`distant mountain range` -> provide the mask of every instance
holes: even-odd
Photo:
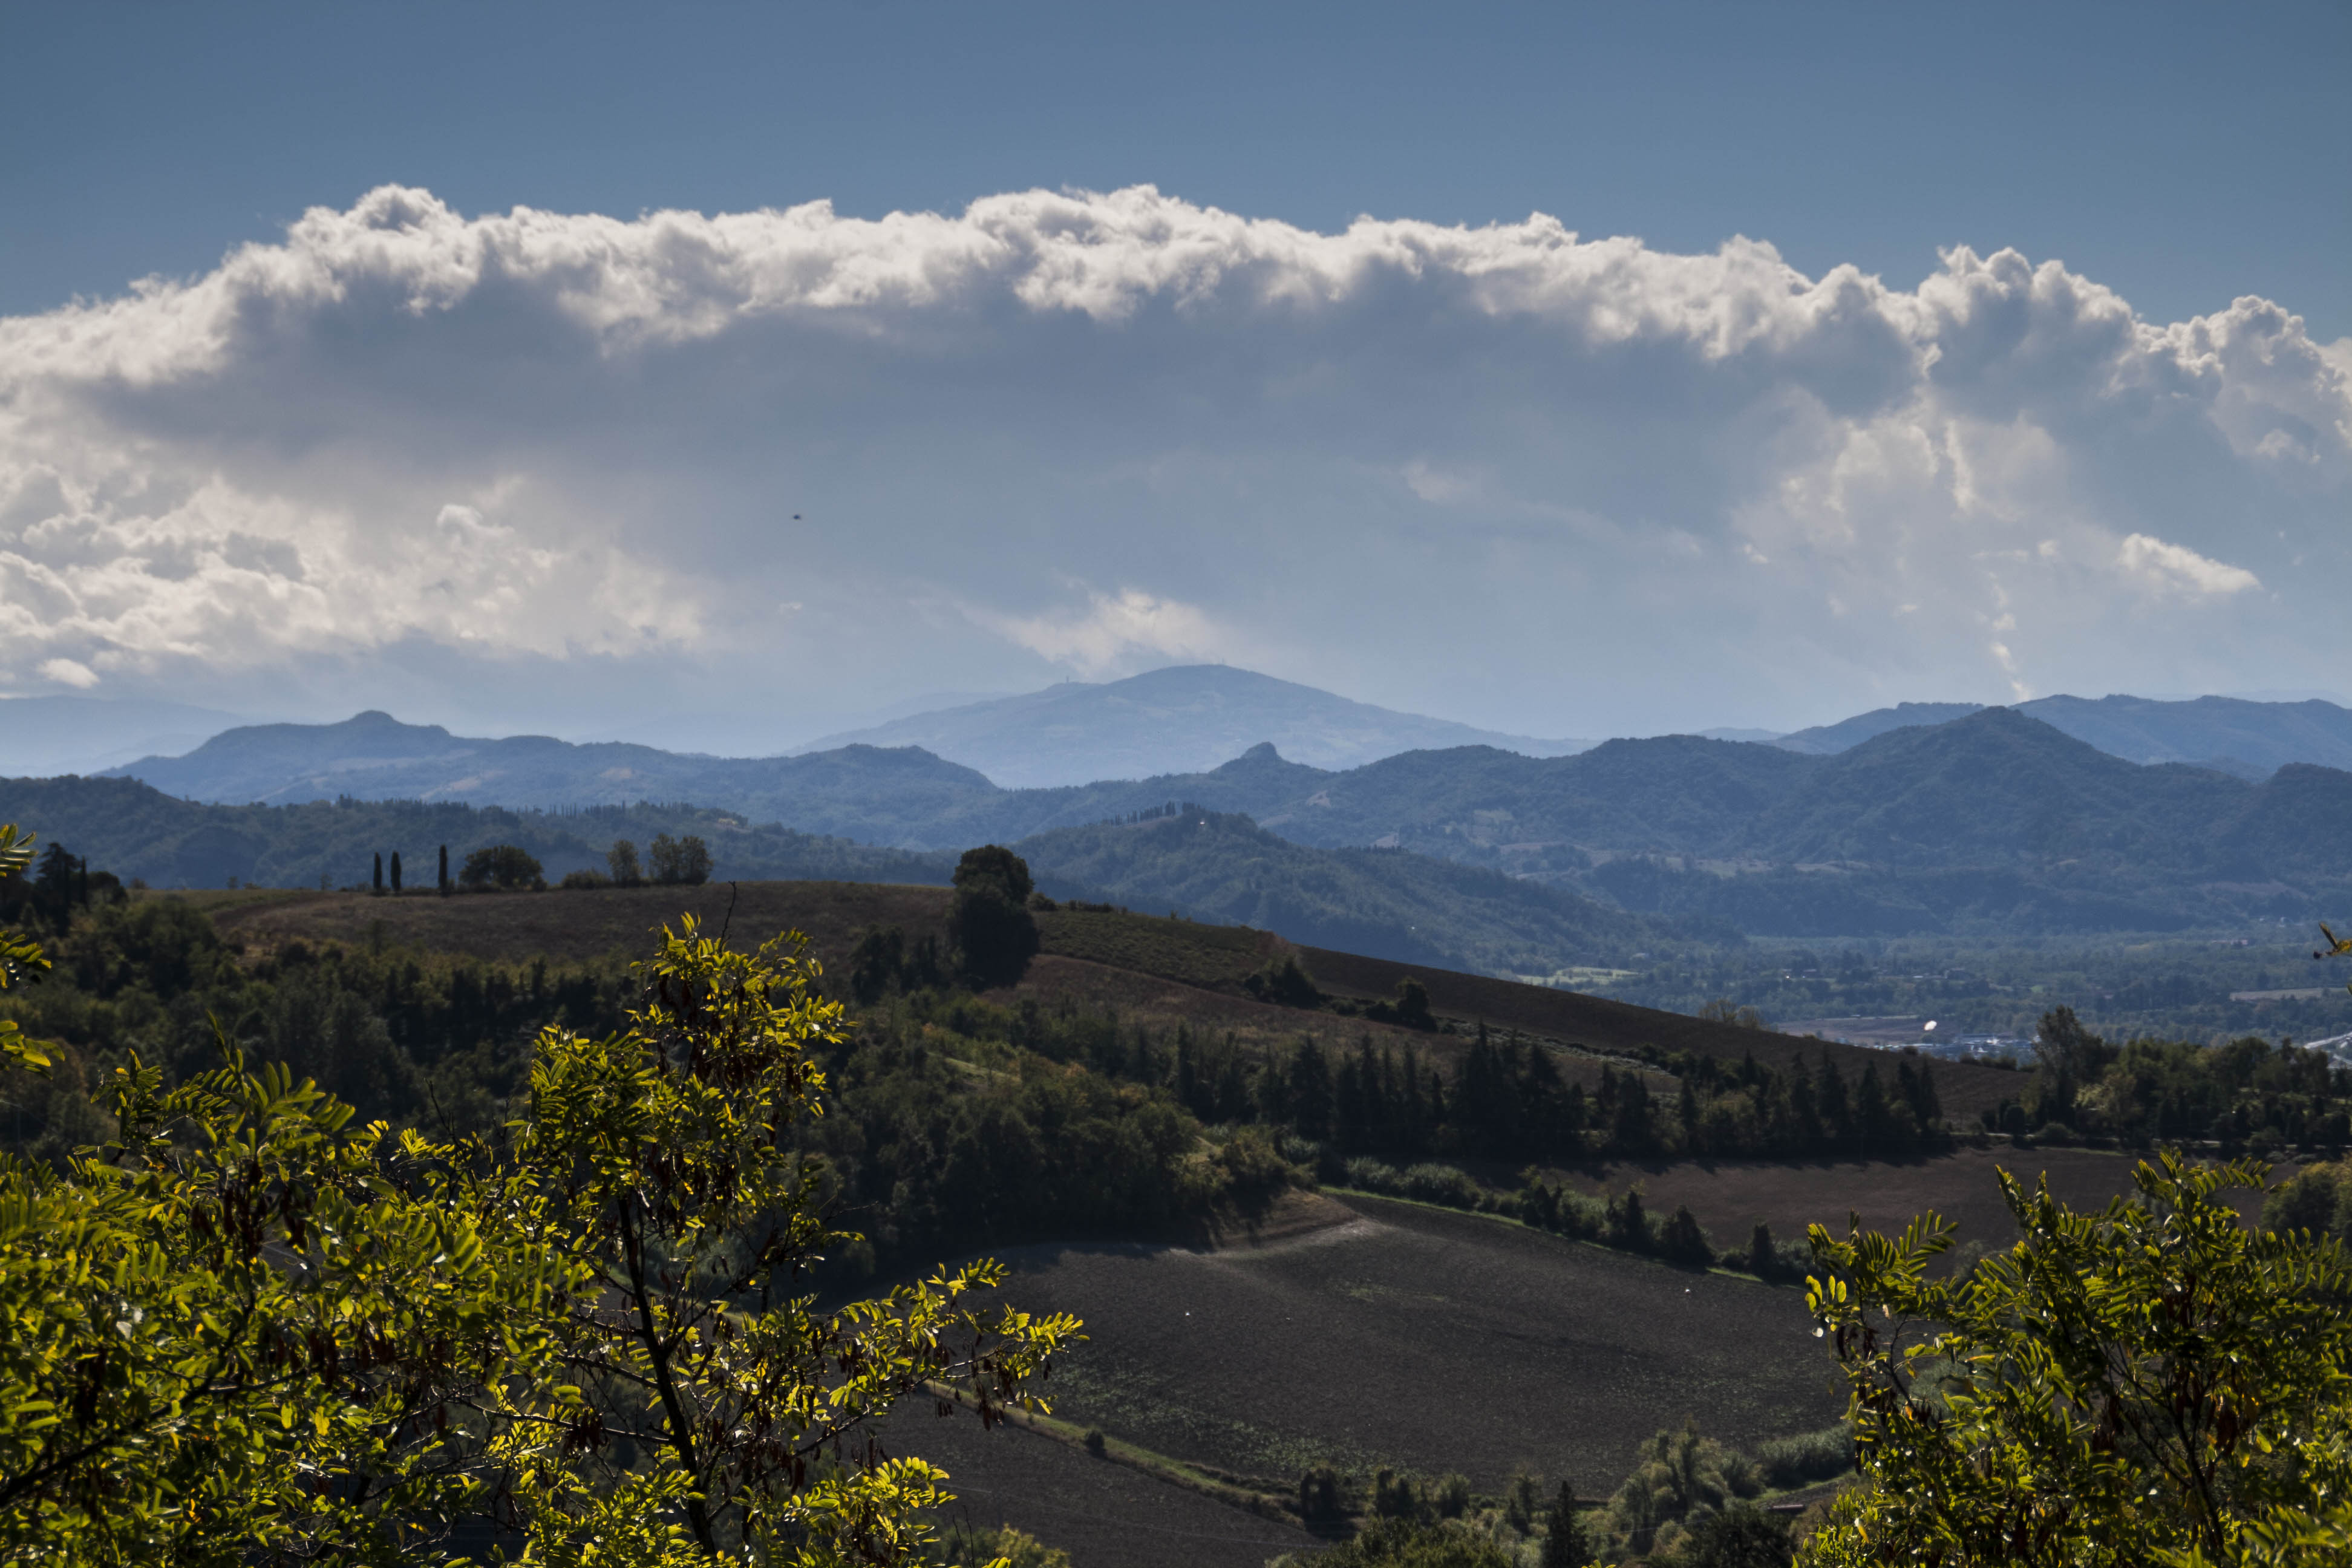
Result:
[[[1572,754],[1595,742],[1511,735],[1354,701],[1318,689],[1223,665],[1169,668],[1107,684],[1065,683],[1043,690],[926,713],[817,740],[797,749],[796,755],[856,744],[890,748],[914,746],[979,771],[1006,788],[1044,787],[1206,771],[1261,742],[1273,742],[1287,756],[1313,766],[1344,770],[1408,751],[1486,745],[1537,757]]]
[[[232,731],[189,757],[261,795],[322,752],[343,766],[301,775],[310,795],[348,778],[406,795],[468,789],[541,790],[551,805],[584,778],[698,807],[630,807],[627,818],[717,821],[740,875],[897,850],[922,857],[981,843],[1066,843],[1054,835],[1105,833],[1107,845],[1145,842],[1120,830],[1192,812],[1254,818],[1261,877],[1282,842],[1344,856],[1398,849],[1694,929],[1795,936],[2158,931],[2338,916],[2352,909],[2352,772],[2294,762],[2254,782],[2203,766],[2125,762],[2017,710],[1991,708],[1935,724],[1902,726],[1829,754],[1686,736],[1611,742],[1575,755],[1537,759],[1486,746],[1407,752],[1350,770],[1318,769],[1261,744],[1207,772],[1049,789],[1010,790],[919,749],[853,746],[807,756],[740,762],[526,739],[476,743],[370,714],[341,726]],[[1051,852],[1084,884],[1232,919],[1254,919],[1243,872],[1219,873],[1196,855],[1129,875],[1086,847]],[[192,874],[209,845],[273,868],[253,828],[222,817],[180,839]],[[610,807],[533,818],[570,834],[583,864],[616,833]],[[38,783],[0,784],[0,810],[37,826],[61,800]],[[1396,871],[1388,894],[1327,892],[1317,906],[1408,908]],[[1284,886],[1339,886],[1341,861],[1284,868]],[[876,861],[863,875],[910,875],[913,863]],[[1422,897],[1438,897],[1433,872],[1413,871]],[[1239,852],[1240,838],[1213,835],[1197,842]],[[121,839],[100,815],[89,819],[109,843]]]
[[[2352,711],[2326,700],[2264,701],[2211,696],[2184,700],[2162,700],[2119,695],[2093,700],[2060,695],[2019,703],[2014,709],[2113,755],[2138,763],[2187,763],[2256,780],[2292,762],[2352,769]],[[1895,729],[1942,724],[1982,710],[1978,704],[1905,703],[1771,740],[1771,745],[1809,754],[1834,754]]]
[[[1261,829],[1244,816],[1192,812],[1128,824],[1065,827],[1018,843],[1044,893],[1276,930],[1298,942],[1445,968],[1537,976],[1737,933],[1641,916],[1570,890],[1412,854],[1305,847]],[[367,886],[376,855],[402,855],[410,892],[434,886],[438,849],[446,845],[455,867],[475,847],[512,843],[539,859],[551,881],[571,871],[602,868],[613,839],[696,833],[710,846],[719,877],[946,884],[956,861],[952,852],[885,849],[751,823],[713,809],[642,805],[547,813],[405,801],[224,805],[173,799],[136,780],[69,778],[0,782],[0,820],[14,820],[117,875],[167,888]]]

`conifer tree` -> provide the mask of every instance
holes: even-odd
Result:
[[[372,881],[373,890],[377,893],[382,893],[384,889],[384,870],[383,858],[381,852],[376,852],[373,857]]]
[[[402,891],[403,873],[401,857],[397,850],[392,853],[390,863],[390,883],[392,892],[396,896]]]
[[[1590,1539],[1578,1512],[1577,1501],[1570,1482],[1562,1479],[1548,1522],[1540,1559],[1541,1568],[1583,1568],[1594,1556]]]

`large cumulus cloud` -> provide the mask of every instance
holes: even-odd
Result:
[[[2158,325],[2056,261],[1953,248],[1908,291],[1845,268],[1811,279],[1745,238],[1696,257],[1579,236],[1550,217],[1474,229],[1366,218],[1334,235],[1201,208],[1152,190],[991,196],[958,215],[843,218],[823,203],[732,216],[458,215],[424,191],[387,187],[233,253],[210,273],[0,323],[0,680],[16,689],[175,690],[254,705],[290,690],[320,711],[390,700],[467,717],[626,732],[632,713],[707,711],[712,745],[789,714],[900,694],[1217,657],[1504,728],[1582,733],[1746,720],[1795,723],[1890,698],[2343,684],[2344,503],[2352,486],[2352,353],[2312,342],[2287,309],[2249,297],[2191,321]]]

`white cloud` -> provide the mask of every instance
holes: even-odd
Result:
[[[1013,687],[1054,667],[1100,675],[1160,660],[1229,657],[1394,704],[1571,733],[1738,720],[1802,721],[1894,696],[2272,684],[2278,661],[2350,653],[2332,609],[2352,584],[2340,517],[2352,476],[2352,344],[2315,344],[2286,309],[2249,297],[2187,323],[2145,323],[2116,292],[2054,262],[1956,248],[1909,291],[1844,267],[1811,279],[1757,240],[1685,257],[1533,218],[1475,229],[1367,218],[1329,235],[1191,205],[1151,189],[992,195],[957,214],[845,218],[822,203],[729,216],[460,215],[425,192],[387,187],[232,254],[209,274],[0,323],[0,685],[103,677],[110,690],[173,688],[235,707],[293,680],[322,709],[380,703],[386,668],[400,691],[602,714],[625,699],[673,708],[727,670],[724,707],[854,702],[955,683]],[[2151,589],[2229,633],[2187,637],[2140,618]]]
[[[2260,580],[2251,572],[2207,558],[2189,549],[2140,533],[2132,533],[2122,542],[2116,559],[2119,570],[2152,587],[2204,595],[2228,595],[2261,587]]]
[[[78,689],[86,689],[98,684],[100,678],[86,666],[70,659],[59,658],[44,661],[38,668],[38,673],[42,679]]]
[[[1003,616],[977,609],[971,612],[979,622],[1044,658],[1090,677],[1134,672],[1137,668],[1223,659],[1243,641],[1197,607],[1128,588],[1113,595],[1090,590],[1084,612],[1020,617]]]

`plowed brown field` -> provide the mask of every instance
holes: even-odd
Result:
[[[1464,1472],[1490,1491],[1523,1465],[1591,1490],[1615,1485],[1652,1432],[1694,1415],[1707,1433],[1738,1446],[1827,1425],[1843,1411],[1841,1385],[1792,1289],[1674,1268],[1485,1219],[1373,1199],[1336,1199],[1335,1224],[1260,1246],[1206,1252],[1148,1246],[1033,1247],[1011,1253],[1010,1297],[1025,1309],[1075,1311],[1093,1336],[1055,1376],[1057,1415],[1173,1456],[1285,1486],[1312,1464]]]

